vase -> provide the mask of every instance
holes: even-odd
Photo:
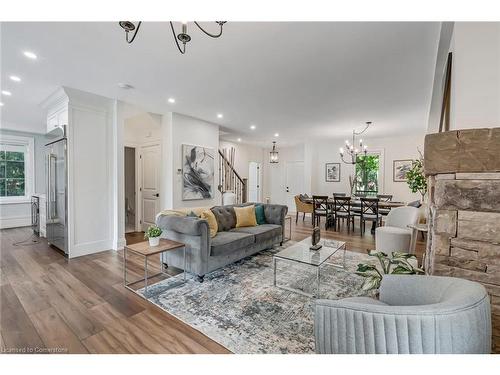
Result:
[[[160,237],[150,237],[149,240],[149,245],[152,246],[158,246],[160,241]]]

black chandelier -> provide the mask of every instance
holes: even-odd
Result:
[[[173,22],[170,21],[171,30],[177,47],[181,54],[185,54],[186,50],[186,44],[191,41],[191,37],[187,31],[187,21],[181,22],[181,32],[177,34],[174,27]],[[120,21],[119,24],[125,31],[126,35],[126,41],[129,45],[134,41],[140,28],[142,21],[139,21],[136,26],[132,21]],[[214,38],[218,38],[222,35],[223,31],[223,25],[228,21],[215,21],[219,26],[219,32],[214,34],[209,32],[202,28],[198,22],[194,21],[194,24],[204,33],[210,37]]]

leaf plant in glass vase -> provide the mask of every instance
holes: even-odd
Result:
[[[401,252],[392,252],[390,256],[383,252],[373,250],[368,251],[368,255],[378,258],[379,268],[375,265],[371,264],[359,264],[355,273],[365,278],[361,288],[365,291],[379,289],[382,279],[384,274],[398,274],[402,275],[407,274],[424,274],[424,270],[418,267],[418,262],[416,256],[412,254]]]
[[[160,237],[162,233],[161,229],[155,225],[150,225],[152,226],[149,226],[145,233],[145,234],[144,238],[149,240],[150,247],[151,246],[157,246],[159,245]]]
[[[424,198],[427,191],[427,181],[425,177],[424,171],[423,156],[421,155],[419,159],[413,161],[411,169],[406,173],[407,183],[410,189],[414,193],[420,193],[422,198],[421,202],[424,202]]]

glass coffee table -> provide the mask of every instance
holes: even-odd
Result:
[[[320,271],[323,265],[326,264],[343,269],[345,269],[345,261],[346,243],[341,241],[322,239],[319,243],[323,246],[318,250],[310,250],[312,238],[309,237],[304,240],[293,245],[285,249],[274,255],[273,259],[274,271],[274,286],[278,287],[282,289],[298,293],[310,297],[320,298]],[[317,294],[313,294],[307,293],[301,290],[282,285],[277,285],[277,260],[305,264],[316,268]],[[342,264],[327,263],[328,260],[339,251],[343,251]]]

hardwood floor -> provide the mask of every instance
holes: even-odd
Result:
[[[226,349],[194,329],[129,291],[123,287],[122,252],[107,251],[70,260],[66,259],[60,252],[48,246],[44,238],[37,242],[14,247],[14,243],[30,237],[30,228],[0,230],[0,343],[2,352],[98,353],[229,353]],[[349,234],[344,228],[338,232],[322,230],[322,236],[346,241],[349,250],[363,252],[374,247],[374,238],[368,230],[362,237],[358,232]],[[311,231],[310,218],[303,223],[301,217],[297,225],[292,219],[292,239],[298,241],[308,237]],[[142,278],[142,260],[131,255],[128,267],[131,277]],[[127,233],[127,241],[132,244],[143,240],[143,233]],[[417,252],[420,257],[425,247],[425,242],[417,242]]]

